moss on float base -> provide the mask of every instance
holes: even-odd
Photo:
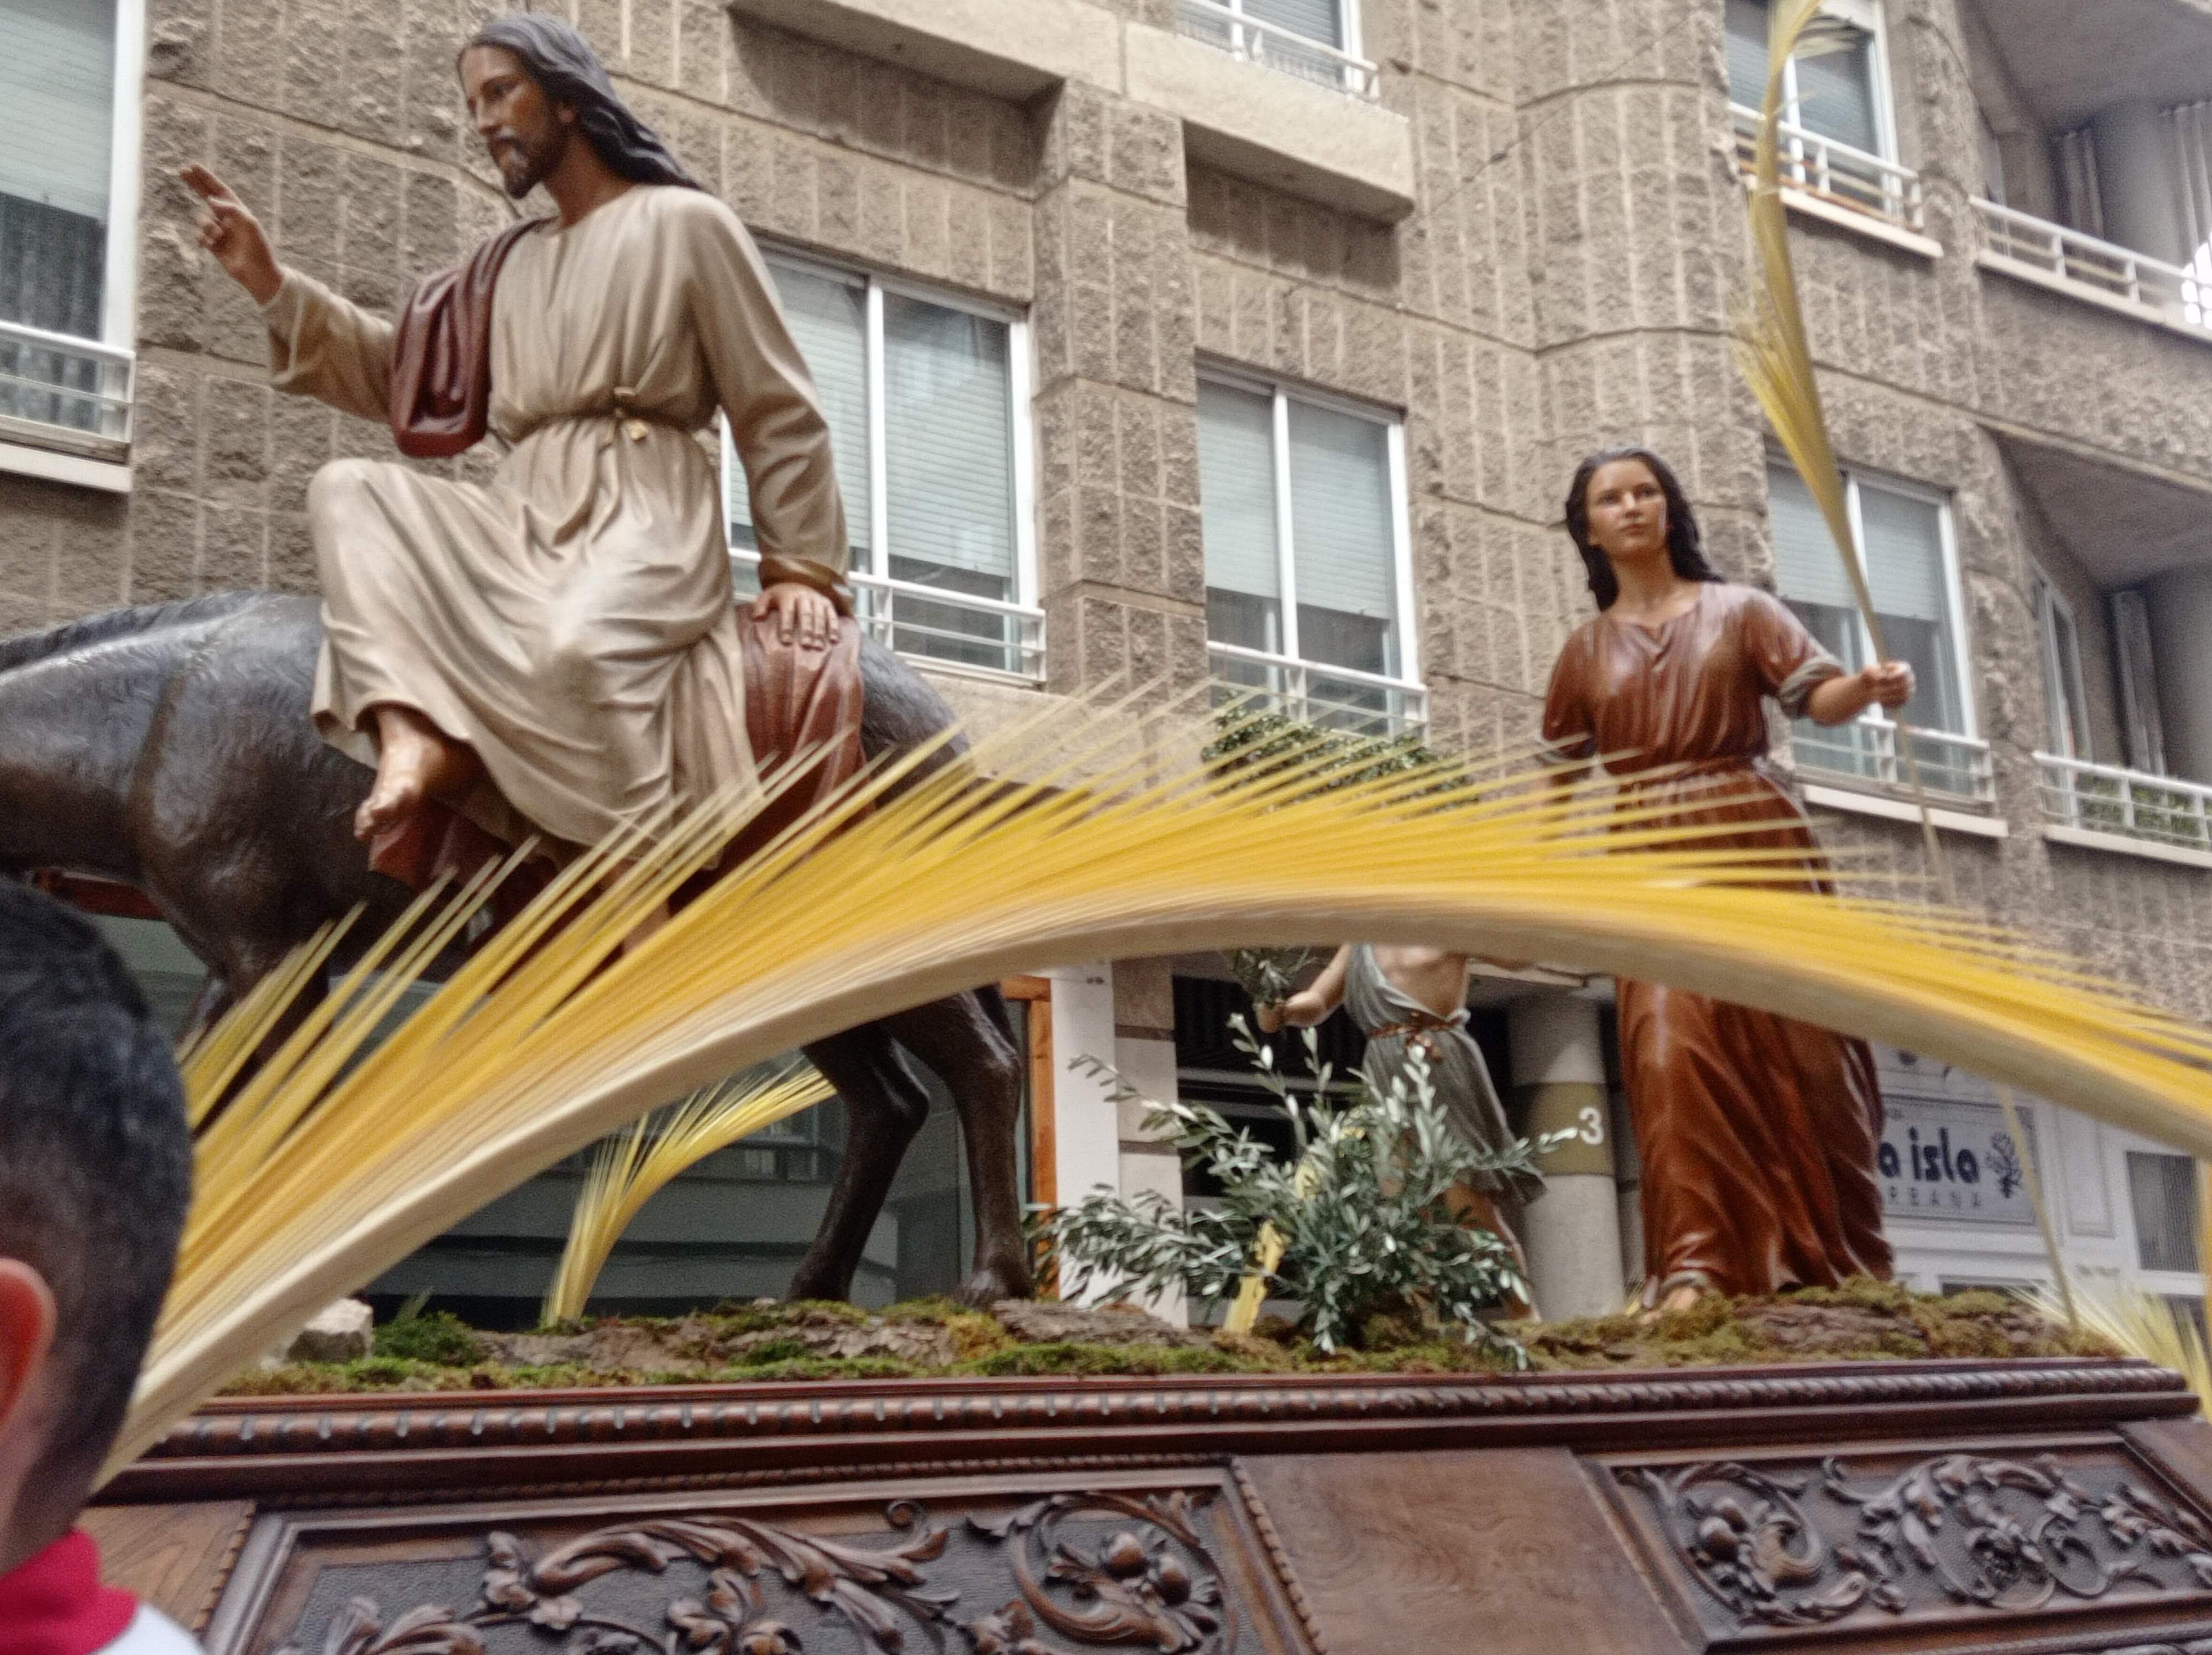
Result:
[[[1362,1348],[1324,1355],[1280,1323],[1245,1336],[1175,1329],[1132,1311],[1091,1312],[1100,1340],[1022,1341],[992,1313],[929,1299],[873,1312],[825,1303],[728,1305],[687,1318],[585,1318],[521,1336],[480,1333],[438,1311],[379,1327],[374,1356],[347,1364],[289,1364],[244,1375],[222,1394],[234,1396],[548,1389],[961,1376],[1127,1377],[1174,1374],[1293,1373],[1498,1374],[1509,1370],[1499,1355],[1391,1317],[1370,1322]],[[1632,1315],[1506,1326],[1526,1344],[1534,1371],[1746,1366],[1810,1361],[2118,1355],[2094,1337],[2073,1337],[2017,1299],[1984,1290],[1940,1298],[1869,1280],[1832,1288],[1734,1300],[1717,1298],[1648,1322]],[[562,1360],[514,1360],[538,1353]]]

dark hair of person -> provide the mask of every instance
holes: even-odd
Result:
[[[1588,491],[1598,470],[1613,462],[1633,460],[1646,465],[1661,488],[1667,506],[1668,558],[1677,576],[1692,581],[1725,583],[1725,578],[1704,556],[1700,530],[1693,510],[1674,470],[1650,449],[1633,445],[1605,448],[1587,457],[1576,469],[1565,504],[1565,526],[1587,568],[1589,587],[1601,611],[1610,608],[1619,597],[1618,580],[1604,551],[1594,544],[1589,536]]]
[[[0,879],[0,1255],[23,1261],[44,1277],[57,1302],[57,1328],[50,1359],[56,1415],[15,1518],[16,1541],[46,1542],[65,1530],[121,1427],[172,1274],[191,1193],[192,1152],[184,1097],[170,1043],[119,958],[88,921],[34,890]]]
[[[550,99],[577,110],[580,129],[600,157],[617,175],[636,183],[671,185],[697,189],[705,187],[679,162],[656,132],[639,119],[620,98],[601,62],[580,33],[565,21],[538,12],[508,12],[495,18],[477,31],[462,48],[499,47],[514,53],[532,78]]]

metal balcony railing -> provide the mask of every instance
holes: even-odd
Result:
[[[1784,184],[1825,203],[1872,216],[1912,233],[1921,232],[1924,222],[1923,186],[1916,171],[1785,121],[1779,125],[1781,177]],[[1739,164],[1747,175],[1753,169],[1761,114],[1742,105],[1731,105]]]
[[[1793,730],[1792,750],[1795,761],[1808,782],[1836,778],[1903,795],[1910,793],[1911,779],[1900,750],[1897,726],[1886,721],[1863,719],[1832,727],[1800,723]],[[1923,788],[1951,800],[1986,806],[1995,802],[1994,778],[1988,743],[1978,739],[1914,727],[1911,749]]]
[[[1330,88],[1372,100],[1380,94],[1376,65],[1326,44],[1243,12],[1239,6],[1218,0],[1179,0],[1178,27],[1182,34],[1227,52],[1232,55]]]
[[[2153,318],[2201,330],[2212,328],[2212,284],[2191,271],[1998,204],[1978,198],[1972,204],[1980,220],[1984,244],[1983,262],[2036,279],[2119,303]]]
[[[91,454],[119,457],[126,452],[131,437],[134,367],[131,351],[0,319],[0,420],[26,436]]]
[[[1042,609],[913,581],[854,571],[847,576],[854,589],[857,617],[869,635],[902,654],[954,672],[1029,685],[1042,684],[1045,675],[1044,613]],[[741,590],[757,591],[758,551],[732,547]]]
[[[1217,705],[1235,703],[1281,714],[1321,727],[1377,737],[1392,737],[1426,727],[1429,693],[1422,684],[1308,661],[1218,642],[1208,643],[1209,669],[1215,685]]]
[[[2045,819],[2054,824],[2116,835],[2161,845],[2212,853],[2212,787],[2038,752],[2039,789]]]

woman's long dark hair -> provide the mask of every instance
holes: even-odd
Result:
[[[636,183],[672,185],[697,189],[704,188],[674,156],[659,137],[623,102],[594,51],[570,24],[542,13],[512,11],[480,27],[463,48],[498,47],[514,53],[530,76],[551,100],[577,110],[580,131],[600,157],[616,174]]]
[[[1693,511],[1674,472],[1659,455],[1646,447],[1622,445],[1601,450],[1583,459],[1574,474],[1565,507],[1565,526],[1586,565],[1589,587],[1601,611],[1610,608],[1620,595],[1618,580],[1605,553],[1590,539],[1587,496],[1591,481],[1601,468],[1613,462],[1632,460],[1645,464],[1660,486],[1666,502],[1669,560],[1675,574],[1685,580],[1723,583],[1726,578],[1709,563],[1703,552],[1701,532]]]

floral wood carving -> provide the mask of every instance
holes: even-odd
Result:
[[[1795,1628],[1829,1623],[1866,1609],[1896,1615],[1948,1603],[2010,1612],[2033,1612],[2057,1599],[2098,1600],[2126,1582],[2151,1595],[2212,1591],[2212,1526],[2120,1479],[2094,1494],[2050,1454],[2023,1462],[1950,1453],[1921,1461],[1884,1485],[1856,1486],[1838,1460],[1823,1461],[1818,1474],[1788,1476],[1734,1462],[1704,1463],[1676,1469],[1616,1467],[1618,1480],[1646,1494],[1678,1555],[1703,1590],[1740,1624]]]
[[[320,1655],[489,1655],[483,1633],[495,1626],[526,1624],[547,1635],[565,1635],[563,1655],[800,1655],[801,1638],[790,1626],[769,1617],[759,1577],[771,1570],[826,1612],[846,1621],[872,1648],[895,1655],[905,1648],[908,1625],[927,1629],[935,1642],[953,1597],[926,1591],[920,1565],[942,1555],[948,1536],[913,1502],[897,1501],[887,1509],[890,1525],[915,1536],[896,1549],[880,1552],[794,1533],[748,1519],[664,1520],[595,1531],[532,1559],[513,1535],[492,1532],[480,1603],[463,1613],[427,1605],[404,1612],[386,1628],[374,1602],[354,1598],[332,1619]],[[704,1593],[670,1600],[659,1628],[594,1612],[580,1590],[602,1577],[625,1571],[661,1572],[687,1556],[708,1568]],[[278,1655],[305,1655],[294,1645]]]
[[[977,1655],[1059,1655],[1035,1635],[1038,1622],[1084,1646],[1136,1646],[1169,1655],[1226,1655],[1238,1642],[1234,1615],[1224,1600],[1215,1564],[1193,1518],[1200,1502],[1177,1490],[1164,1496],[1055,1494],[1025,1506],[998,1522],[970,1518],[974,1531],[1012,1548],[1009,1563],[1023,1596],[995,1614],[962,1624]],[[1134,1526],[1116,1529],[1094,1547],[1062,1536],[1059,1526],[1068,1519],[1099,1517],[1132,1518]]]
[[[804,1628],[774,1615],[763,1584],[773,1575],[811,1602],[816,1620],[835,1616],[882,1655],[902,1655],[917,1631],[929,1650],[943,1652],[956,1628],[975,1655],[1071,1655],[1071,1651],[1131,1646],[1169,1655],[1235,1655],[1238,1626],[1197,1517],[1212,1494],[1176,1490],[1162,1495],[1063,1493],[1033,1500],[1001,1518],[970,1518],[966,1544],[995,1556],[994,1576],[1011,1579],[1020,1594],[994,1612],[956,1620],[959,1593],[931,1589],[921,1567],[945,1556],[951,1536],[909,1500],[890,1505],[888,1521],[911,1536],[891,1550],[856,1547],[738,1518],[654,1520],[593,1531],[534,1557],[514,1534],[490,1532],[477,1603],[464,1611],[423,1604],[386,1622],[375,1601],[356,1597],[340,1608],[325,1628],[318,1655],[493,1655],[487,1634],[497,1628],[528,1628],[529,1647],[554,1655],[805,1655]],[[668,1598],[653,1625],[596,1600],[591,1584],[614,1574],[660,1573],[685,1559],[705,1568],[704,1585]],[[307,1655],[295,1643],[276,1655]]]

